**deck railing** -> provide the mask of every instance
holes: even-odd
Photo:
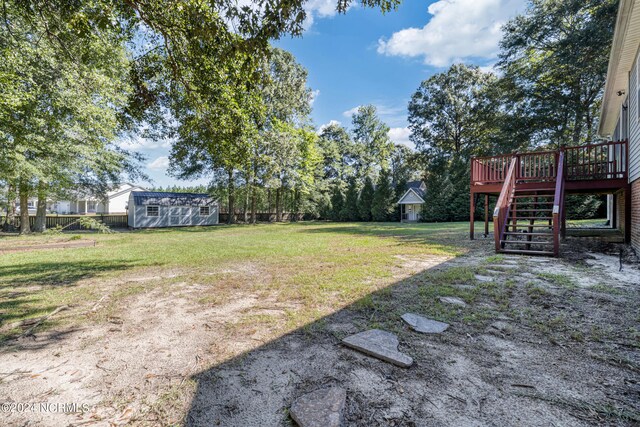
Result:
[[[516,179],[515,179],[518,166],[518,158],[514,156],[511,159],[505,178],[501,193],[495,207],[493,215],[495,244],[496,246],[496,251],[500,251],[501,245],[506,229],[506,225],[510,207],[511,197],[514,191]]]
[[[592,180],[623,179],[627,177],[628,148],[627,140],[622,141],[609,142],[572,147],[566,147],[556,151],[546,151],[471,158],[471,185],[499,184],[504,182],[510,163],[510,159],[516,157],[515,180],[520,181],[555,181],[558,173],[560,151],[564,151],[565,180],[569,181]]]
[[[558,174],[556,182],[552,212],[553,228],[554,257],[559,255],[560,235],[562,212],[564,209],[564,168],[563,168],[565,152],[561,151],[558,157]]]

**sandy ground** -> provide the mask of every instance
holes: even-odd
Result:
[[[16,404],[42,402],[87,404],[88,410],[70,414],[48,412],[38,406],[0,414],[2,426],[121,425],[264,426],[292,425],[287,410],[297,396],[332,384],[347,388],[346,425],[363,426],[545,426],[636,425],[640,420],[640,317],[639,302],[640,269],[627,262],[619,272],[619,257],[614,254],[571,252],[566,260],[513,256],[491,262],[491,242],[480,242],[468,255],[451,260],[435,257],[405,259],[396,273],[397,283],[380,295],[392,304],[384,313],[371,309],[347,307],[307,327],[273,338],[273,332],[242,321],[244,315],[266,314],[284,322],[288,311],[296,309],[295,305],[261,299],[242,291],[230,302],[202,306],[197,300],[202,291],[197,283],[190,283],[185,272],[165,272],[166,276],[187,277],[170,291],[151,290],[128,298],[125,308],[99,321],[94,319],[108,306],[109,297],[76,310],[88,320],[80,326],[40,332],[4,347],[0,353],[0,400]],[[424,271],[483,265],[495,286],[508,288],[508,307],[501,308],[490,298],[478,298],[470,308],[460,309],[446,332],[436,336],[418,334],[405,327],[399,317],[425,282]],[[401,350],[415,359],[414,365],[405,370],[340,346],[341,337],[376,326],[376,321],[399,334]],[[543,279],[540,274],[570,276],[576,285],[567,286]],[[470,312],[483,313],[491,313],[484,321],[468,323],[464,316]],[[131,276],[121,280],[145,282],[156,280],[155,276]],[[251,277],[251,267],[240,273]]]

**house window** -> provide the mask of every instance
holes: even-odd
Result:
[[[159,215],[159,207],[157,206],[147,206],[146,209],[146,216],[153,217],[158,217]]]
[[[209,216],[210,214],[210,207],[208,206],[201,206],[199,209],[199,215],[202,216]]]

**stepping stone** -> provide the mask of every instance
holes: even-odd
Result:
[[[457,305],[462,307],[466,307],[468,305],[464,301],[458,298],[454,297],[439,297],[440,302],[448,304]]]
[[[301,427],[338,427],[342,425],[342,414],[345,406],[346,398],[346,392],[343,388],[337,387],[330,387],[332,388],[320,389],[304,395],[298,398],[292,405],[290,410],[290,414],[293,420]]]
[[[408,367],[412,365],[413,359],[407,355],[397,350],[399,342],[396,335],[392,333],[376,329],[373,329],[353,335],[347,337],[342,340],[342,343],[347,346],[360,351],[366,354],[402,367]]]
[[[480,281],[481,282],[488,282],[493,281],[493,277],[480,275],[475,275],[476,280]]]
[[[401,317],[411,328],[418,332],[427,333],[441,333],[445,331],[449,326],[449,324],[426,318],[422,316],[416,314],[410,313],[404,313]]]

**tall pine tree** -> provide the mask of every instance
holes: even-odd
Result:
[[[372,207],[374,195],[374,188],[372,179],[368,175],[365,180],[363,189],[358,200],[358,208],[359,216],[360,220],[365,221],[372,221]]]
[[[394,208],[393,200],[394,192],[391,183],[390,174],[387,169],[383,169],[380,173],[374,193],[372,204],[372,217],[374,221],[383,222],[388,221]]]
[[[340,213],[341,220],[346,221],[357,221],[359,216],[358,213],[358,194],[357,181],[353,177],[349,179],[349,186],[348,186],[343,207]]]

